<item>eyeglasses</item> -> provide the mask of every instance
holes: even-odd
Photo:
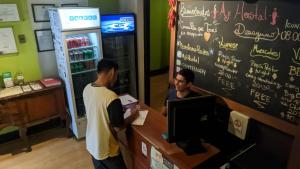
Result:
[[[180,83],[186,83],[186,80],[183,80],[174,78],[174,81]]]

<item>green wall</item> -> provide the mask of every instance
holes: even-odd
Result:
[[[18,51],[18,53],[2,55],[0,55],[0,77],[2,73],[8,71],[13,73],[14,76],[15,72],[22,71],[23,75],[24,75],[25,81],[30,81],[37,80],[41,78],[40,70],[38,60],[38,55],[35,40],[34,34],[31,27],[31,23],[28,12],[26,0],[0,0],[0,4],[17,4],[19,15],[20,17],[20,21],[14,22],[0,22],[0,28],[11,27],[13,28],[14,35]],[[26,43],[20,44],[18,38],[19,34],[24,34],[26,39]]]
[[[169,64],[169,53],[170,37],[170,33],[168,29],[168,12],[169,8],[168,1],[166,0],[151,0],[150,3],[150,71],[155,70],[167,67]]]
[[[88,6],[91,7],[96,7],[100,8],[100,12],[101,16],[103,14],[114,13],[118,13],[119,7],[119,1],[117,0],[89,0],[88,2]]]

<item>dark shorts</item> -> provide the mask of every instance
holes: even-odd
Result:
[[[120,155],[114,157],[110,157],[106,159],[102,160],[98,160],[93,157],[92,158],[92,159],[95,169],[126,169],[126,166],[123,159],[121,154],[118,154]]]

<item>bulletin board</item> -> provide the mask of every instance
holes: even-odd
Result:
[[[18,52],[17,50],[16,43],[14,38],[13,29],[10,27],[6,28],[0,28],[0,55],[12,53],[16,53]]]

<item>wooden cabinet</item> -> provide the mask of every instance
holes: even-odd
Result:
[[[19,132],[22,139],[26,133],[26,128],[33,125],[46,121],[53,118],[60,117],[60,119],[66,121],[66,131],[67,137],[69,134],[69,128],[68,128],[70,120],[66,112],[66,107],[63,86],[55,86],[53,87],[49,87],[38,90],[34,90],[29,92],[25,92],[21,94],[4,97],[0,99],[0,110],[2,122],[0,119],[0,126],[6,127],[10,125],[19,127],[20,129],[25,127],[24,132]],[[21,123],[16,123],[10,120],[9,116],[14,114],[18,114],[22,116]]]

